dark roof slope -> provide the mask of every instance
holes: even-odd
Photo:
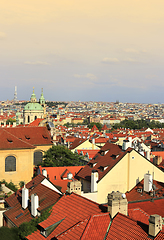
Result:
[[[99,175],[99,179],[98,181],[106,175],[122,158],[122,157],[126,155],[126,153],[132,150],[133,149],[129,148],[125,151],[122,151],[120,147],[119,146],[108,142],[108,143],[105,144],[90,162],[76,175],[78,179],[79,178],[82,178],[86,180],[90,181],[91,177],[91,173],[93,169],[94,170],[98,171]]]
[[[44,210],[48,208],[57,202],[61,195],[55,191],[49,188],[42,184],[40,183],[46,178],[42,175],[39,175],[36,177],[25,186],[29,189],[29,198],[34,193],[38,195],[39,199],[39,204],[38,211],[42,212]],[[13,193],[10,197],[6,199],[6,201],[11,208],[4,213],[5,216],[17,227],[24,222],[28,222],[29,221],[33,218],[31,215],[30,209],[28,208],[27,207],[24,211],[21,206],[22,202],[22,189],[20,189],[15,193]]]

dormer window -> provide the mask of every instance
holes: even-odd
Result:
[[[13,140],[9,138],[7,140],[9,143],[13,143]]]
[[[101,172],[105,171],[108,167],[108,166],[103,167],[105,166],[100,166],[99,168]]]
[[[118,155],[113,154],[111,157],[114,159],[118,158],[120,156]]]
[[[25,135],[25,138],[28,140],[30,140],[30,136],[29,135]]]
[[[42,135],[44,139],[48,139],[49,138],[45,135]]]
[[[41,233],[44,237],[48,237],[54,230],[64,219],[61,220],[55,223],[50,226],[48,226],[48,227],[44,229],[44,228],[41,229]]]

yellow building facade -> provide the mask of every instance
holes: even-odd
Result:
[[[107,203],[107,196],[109,192],[115,191],[119,191],[123,193],[131,190],[138,183],[143,179],[145,174],[148,173],[152,175],[153,179],[157,181],[164,182],[164,173],[147,159],[133,149],[131,149],[124,154],[118,161],[114,157],[112,154],[111,160],[104,161],[108,158],[99,157],[95,158],[95,160],[91,160],[78,175],[77,175],[82,184],[84,193],[89,193],[89,192],[93,193],[97,192],[97,203]],[[95,183],[95,191],[92,191],[91,187],[92,183],[91,175],[93,171],[98,173],[98,179]],[[117,162],[111,167],[113,161]],[[103,173],[104,170],[104,175]]]
[[[48,131],[45,127],[16,127],[14,128],[1,128],[0,131],[1,136],[0,143],[0,181],[4,179],[7,183],[12,182],[18,186],[21,181],[25,181],[26,184],[28,182],[33,178],[34,168],[40,161],[41,163],[44,151],[48,150],[52,145],[51,138]]]

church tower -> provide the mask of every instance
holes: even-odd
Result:
[[[31,103],[33,102],[37,102],[36,96],[34,92],[34,86],[33,88],[33,92],[30,99]]]
[[[37,102],[36,96],[34,92],[34,86],[33,88],[33,92],[31,96],[30,101],[29,103],[25,105],[23,112],[23,124],[28,124],[32,122],[38,118],[39,118],[43,119],[44,117],[44,110],[45,112],[44,107],[45,109],[44,105],[45,101],[44,98],[43,93],[42,91],[41,98],[40,97],[42,104],[41,106],[41,104]],[[39,101],[40,103],[40,99]]]
[[[42,106],[43,108],[45,105],[45,99],[43,95],[43,87],[41,90],[41,96],[39,100],[39,102]]]

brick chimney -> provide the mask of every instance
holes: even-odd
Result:
[[[113,192],[109,194],[108,195],[108,213],[109,211],[112,218],[119,212],[125,215],[127,215],[128,211],[128,203],[126,197],[127,196],[123,193],[120,193],[118,190],[117,192]]]

